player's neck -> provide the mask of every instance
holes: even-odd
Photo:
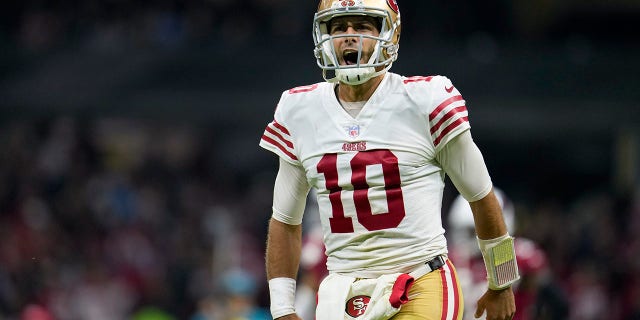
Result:
[[[340,82],[336,90],[336,94],[339,100],[350,102],[367,101],[373,94],[381,82],[384,77],[384,73],[362,84],[358,85],[348,85]]]

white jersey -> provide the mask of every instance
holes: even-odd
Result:
[[[329,271],[360,277],[374,277],[391,272],[406,272],[436,255],[448,253],[441,220],[441,208],[444,185],[444,173],[434,157],[447,142],[470,128],[465,102],[450,80],[441,76],[419,77],[405,77],[389,72],[355,119],[342,109],[336,97],[333,84],[324,82],[284,91],[275,112],[274,120],[268,125],[259,145],[275,153],[286,161],[304,167],[309,185],[317,189],[317,197]]]

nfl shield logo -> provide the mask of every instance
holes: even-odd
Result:
[[[356,124],[354,125],[349,125],[347,128],[348,135],[352,138],[355,138],[359,136],[360,130],[360,126]]]

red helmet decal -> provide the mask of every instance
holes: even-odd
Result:
[[[399,13],[399,9],[396,0],[387,0],[387,3],[392,10],[396,13]]]
[[[351,6],[355,6],[355,1],[353,0],[343,0],[341,3],[342,6],[344,7]]]
[[[349,299],[346,303],[345,308],[345,312],[350,316],[354,318],[361,316],[365,312],[368,305],[370,301],[370,296],[360,295],[359,296],[355,296]]]

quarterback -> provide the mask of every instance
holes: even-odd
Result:
[[[316,314],[318,320],[354,319],[381,320],[462,319],[463,296],[453,263],[447,257],[447,245],[441,218],[441,210],[445,174],[472,207],[478,243],[484,258],[487,274],[487,290],[477,303],[475,314],[479,316],[486,312],[487,319],[511,319],[515,311],[514,296],[510,286],[519,278],[512,238],[508,233],[483,157],[472,138],[465,100],[450,80],[443,76],[402,76],[389,71],[398,54],[400,31],[400,14],[396,0],[321,0],[314,18],[313,33],[317,62],[326,81],[283,91],[272,121],[266,127],[259,145],[279,156],[279,170],[274,184],[273,211],[268,230],[266,264],[271,302],[271,312],[274,319],[299,319],[294,307],[297,271],[299,266],[303,215],[307,195],[312,187],[316,192],[329,274],[320,284]]]

